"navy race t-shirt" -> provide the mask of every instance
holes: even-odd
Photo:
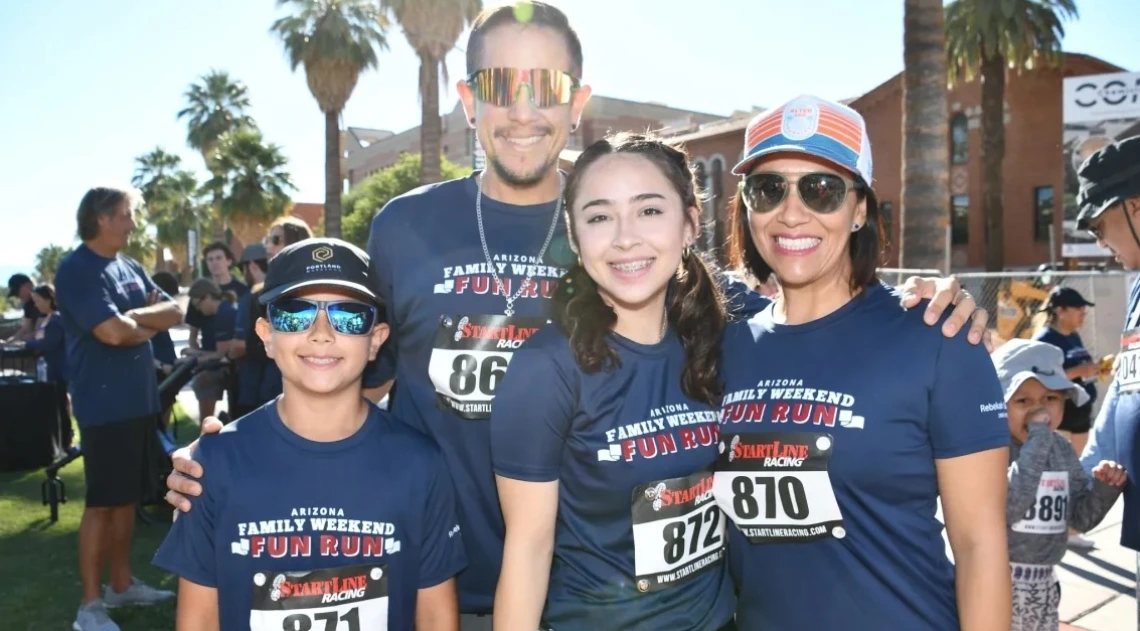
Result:
[[[1075,332],[1069,335],[1065,335],[1050,327],[1042,327],[1033,336],[1034,340],[1050,344],[1060,349],[1064,354],[1063,366],[1065,370],[1081,365],[1093,360],[1092,356],[1085,347],[1079,333]],[[1078,378],[1071,380],[1083,387],[1090,396],[1089,401],[1083,407],[1086,418],[1090,413],[1097,396],[1096,380],[1087,380]],[[1073,402],[1066,398],[1066,414],[1069,408],[1078,409]]]
[[[455,575],[465,563],[460,532],[454,512],[454,494],[439,451],[423,436],[394,421],[387,413],[371,405],[365,424],[353,435],[337,442],[312,442],[290,431],[281,420],[273,401],[214,434],[202,437],[193,457],[205,466],[203,492],[190,511],[177,519],[154,557],[154,564],[194,583],[218,589],[221,630],[279,631],[283,629],[341,629],[413,631],[417,591],[440,583]]]
[[[683,347],[671,328],[660,343],[644,346],[612,333],[608,339],[622,361],[620,367],[587,375],[579,368],[565,335],[551,324],[529,339],[517,352],[497,396],[491,424],[492,452],[496,474],[516,480],[560,483],[554,556],[543,621],[544,627],[561,631],[636,628],[716,630],[733,618],[734,592],[724,559],[725,521],[712,496],[712,466],[716,459],[717,415],[712,407],[687,397],[680,388],[685,359]]]
[[[954,568],[947,558],[941,524],[935,517],[939,492],[934,461],[1009,446],[1003,392],[986,349],[968,343],[965,329],[952,339],[923,322],[924,304],[904,311],[898,292],[876,284],[832,314],[803,325],[776,325],[771,307],[746,322],[731,325],[724,339],[722,375],[727,388],[720,416],[719,456],[714,487],[717,502],[730,518],[728,551],[731,567],[740,588],[737,621],[740,628],[779,631],[809,629],[958,631]]]
[[[69,385],[74,413],[81,428],[115,423],[160,413],[160,406],[152,347],[149,340],[134,346],[110,346],[98,340],[92,332],[99,324],[130,310],[147,306],[147,295],[158,290],[161,301],[171,298],[158,289],[136,261],[122,254],[112,258],[102,257],[82,243],[61,261],[55,280],[57,300],[65,331]]]
[[[378,385],[395,375],[399,386],[389,404],[395,416],[433,437],[438,442],[454,478],[469,565],[459,577],[461,612],[490,613],[502,555],[503,527],[490,456],[488,423],[492,401],[516,347],[544,323],[548,304],[557,282],[576,258],[568,245],[561,215],[555,215],[555,203],[519,207],[482,197],[483,228],[492,262],[485,259],[476,214],[476,179],[472,176],[420,188],[389,202],[374,219],[367,249],[377,272],[380,294],[387,304],[392,336],[366,385]],[[554,236],[542,259],[537,257],[553,223]],[[514,298],[514,316],[506,316],[506,294]],[[506,287],[500,289],[491,272],[491,265]]]

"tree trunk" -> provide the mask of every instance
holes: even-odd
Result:
[[[421,119],[421,184],[438,183],[441,179],[441,144],[442,132],[439,111],[439,81],[438,70],[440,61],[425,53],[421,53]]]
[[[944,12],[941,0],[905,0],[903,143],[901,206],[897,221],[900,227],[899,266],[905,268],[942,269],[946,266],[946,232],[949,228],[949,158],[946,86]]]
[[[988,232],[985,247],[985,271],[1000,271],[1004,270],[1003,248],[1004,244],[1003,177],[1003,165],[1005,148],[1004,121],[1005,57],[998,54],[982,60],[981,70],[982,86],[981,101],[983,164],[983,212]]]
[[[341,238],[341,195],[343,186],[340,167],[341,157],[341,152],[339,128],[339,111],[325,112],[326,157],[325,174],[326,178],[325,219],[325,236],[329,238]]]

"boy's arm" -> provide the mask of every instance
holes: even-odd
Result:
[[[1079,532],[1084,533],[1097,526],[1112,508],[1120,494],[1122,489],[1088,476],[1079,458],[1069,448],[1067,457],[1070,480],[1070,513],[1068,518],[1070,527]]]
[[[1021,449],[1016,461],[1010,464],[1008,471],[1009,485],[1007,500],[1007,523],[1012,524],[1020,521],[1036,500],[1041,477],[1048,460],[1053,434],[1047,423],[1030,422],[1028,439]]]
[[[177,597],[176,631],[220,631],[220,620],[217,589],[200,585],[184,578],[180,578]]]

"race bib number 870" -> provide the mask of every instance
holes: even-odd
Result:
[[[388,631],[388,581],[386,565],[361,565],[303,572],[257,572],[253,578],[253,596],[250,618],[250,631]]]
[[[841,538],[846,536],[843,519],[831,485],[828,468],[833,447],[833,438],[826,433],[803,432],[763,432],[738,434],[721,434],[713,490],[718,504],[751,543],[804,542],[830,537]]]
[[[486,420],[490,418],[492,402],[515,349],[548,321],[544,318],[510,317],[503,315],[473,315],[469,316],[442,316],[437,330],[429,363],[428,372],[440,406],[463,418],[471,420]]]

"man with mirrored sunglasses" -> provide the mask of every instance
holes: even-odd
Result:
[[[487,8],[474,22],[466,47],[468,76],[457,87],[470,122],[487,154],[487,168],[460,179],[422,187],[390,201],[373,219],[368,248],[392,327],[392,337],[365,383],[379,399],[395,379],[396,388],[388,402],[396,417],[429,434],[439,443],[454,478],[469,567],[457,577],[463,631],[490,630],[495,589],[502,561],[504,530],[491,461],[488,421],[496,390],[516,349],[529,334],[547,322],[548,302],[559,279],[576,258],[567,241],[562,205],[564,177],[556,165],[590,98],[590,88],[581,82],[583,59],[580,40],[561,10],[539,1]],[[974,311],[974,302],[952,281],[911,281],[914,297],[934,297],[938,314],[953,302],[958,306],[952,321],[960,328]],[[182,510],[190,510],[190,501],[178,494],[196,495],[198,484],[172,475],[168,500]],[[185,453],[176,455],[175,468],[189,476],[200,477],[202,468],[185,460]],[[748,296],[767,304],[743,287],[735,295]]]

